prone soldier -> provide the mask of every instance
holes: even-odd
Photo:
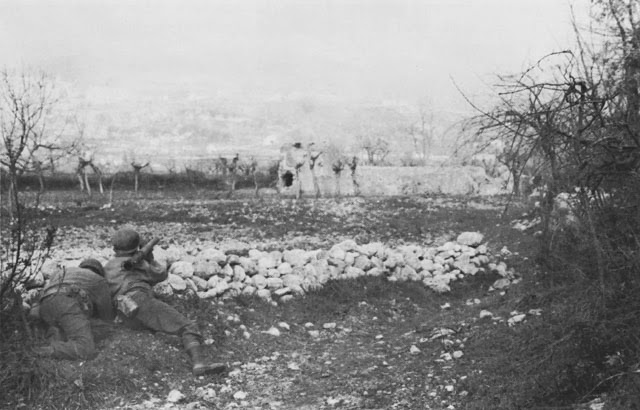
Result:
[[[152,290],[154,284],[164,281],[168,277],[167,269],[154,260],[151,248],[157,241],[140,248],[141,242],[140,236],[136,231],[129,229],[121,229],[114,234],[112,240],[115,256],[105,266],[105,276],[109,285],[112,298],[116,301],[119,316],[124,316],[123,320],[126,325],[133,327],[142,326],[155,331],[178,335],[182,338],[183,345],[192,362],[192,372],[197,376],[223,372],[226,368],[225,364],[208,362],[204,359],[201,342],[202,337],[196,323],[188,319],[172,307],[154,297]]]
[[[62,269],[55,272],[44,285],[38,304],[31,312],[31,316],[39,316],[46,324],[50,326],[50,330],[59,329],[62,333],[62,340],[54,340],[47,346],[37,347],[33,350],[38,355],[70,360],[91,359],[97,355],[89,318],[96,317],[109,321],[115,317],[115,312],[113,308],[108,285],[104,277],[105,272],[100,262],[94,259],[86,259],[80,263],[79,267]]]

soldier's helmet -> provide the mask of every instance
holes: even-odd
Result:
[[[112,238],[112,244],[115,251],[121,253],[132,253],[138,250],[140,243],[140,238],[139,234],[135,231],[130,229],[123,229],[116,231]]]
[[[88,269],[99,275],[104,277],[105,273],[104,269],[102,265],[99,261],[95,259],[90,258],[82,261],[79,265],[80,268]]]

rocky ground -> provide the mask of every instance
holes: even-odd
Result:
[[[543,317],[545,312],[529,301],[522,283],[536,277],[530,258],[533,249],[531,236],[508,226],[510,219],[501,219],[506,203],[500,199],[430,198],[422,197],[323,199],[316,201],[273,198],[206,199],[203,193],[166,198],[151,195],[135,198],[119,198],[110,204],[52,196],[44,200],[43,217],[59,227],[59,239],[53,252],[57,261],[72,261],[89,256],[109,258],[109,237],[116,228],[129,224],[162,240],[158,253],[170,263],[181,261],[197,267],[199,253],[238,242],[269,256],[275,250],[283,256],[278,265],[259,273],[259,257],[256,271],[238,279],[228,258],[217,266],[222,270],[204,279],[197,269],[187,269],[187,279],[192,276],[218,283],[225,280],[225,266],[230,265],[231,284],[238,280],[245,286],[237,291],[209,292],[193,278],[194,292],[181,288],[159,295],[202,326],[211,357],[229,364],[229,372],[221,376],[193,378],[177,337],[125,329],[114,324],[96,324],[100,353],[97,359],[87,362],[48,362],[54,379],[47,393],[11,405],[40,408],[120,408],[144,409],[167,408],[328,409],[332,408],[405,409],[515,408],[516,399],[501,389],[500,361],[510,359],[514,346],[505,346],[505,335],[517,340],[520,329]],[[252,278],[263,273],[266,279],[285,262],[284,252],[298,251],[326,255],[326,266],[341,266],[332,250],[349,240],[360,247],[377,242],[386,250],[380,256],[381,275],[355,275],[346,279],[330,276],[299,292],[275,293],[288,286],[266,284],[261,288]],[[439,269],[413,269],[417,278],[404,268],[412,265],[404,255],[395,267],[386,264],[387,256],[411,247],[423,250],[421,262],[428,259],[456,278],[439,290],[424,281]],[[455,264],[464,252],[481,246],[486,257],[472,274]],[[482,233],[481,241],[472,245],[458,243],[460,232]],[[270,289],[269,298],[255,296],[258,289]],[[450,252],[451,259],[436,260],[439,251]],[[179,248],[183,253],[171,259],[171,248]],[[437,250],[426,259],[427,249]],[[249,286],[256,291],[243,292]]]

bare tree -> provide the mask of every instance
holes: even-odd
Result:
[[[420,106],[417,121],[408,126],[406,130],[407,134],[411,137],[415,152],[417,153],[419,157],[420,165],[425,165],[429,150],[435,136],[435,125],[433,112],[428,110],[425,106]]]
[[[134,172],[134,192],[138,193],[139,181],[141,173],[141,170],[148,166],[149,166],[149,162],[143,163],[145,164],[138,163],[135,161],[131,162],[132,167]]]
[[[244,174],[244,175],[252,178],[254,185],[254,196],[257,197],[259,196],[259,192],[258,169],[258,161],[252,155],[246,161],[240,161],[239,167]]]
[[[236,187],[239,168],[239,155],[237,152],[230,162],[226,162],[227,173],[229,180],[229,186],[228,197],[231,198],[234,192]]]
[[[20,291],[24,289],[24,285],[38,273],[49,251],[54,239],[55,229],[43,226],[36,214],[39,201],[38,195],[31,207],[27,206],[19,184],[19,177],[33,166],[35,154],[41,151],[62,149],[63,145],[60,138],[62,130],[53,128],[51,115],[58,101],[53,82],[44,73],[12,72],[5,69],[0,74],[0,135],[2,139],[0,149],[0,164],[7,169],[8,185],[8,217],[0,213],[0,223],[5,234],[0,235],[0,242],[2,246],[0,262],[0,310],[5,310],[6,306],[5,301],[7,296],[16,302],[16,306],[21,303]]]
[[[324,152],[315,149],[315,143],[311,143],[308,147],[308,153],[309,167],[312,177],[315,195],[316,198],[320,198],[321,194],[320,188],[316,171],[316,166],[320,157]]]
[[[103,175],[101,169],[95,164],[92,156],[86,158],[82,156],[78,156],[78,165],[76,168],[76,173],[79,180],[80,187],[80,191],[82,192],[86,191],[90,197],[92,193],[87,171],[87,167],[91,168],[91,169],[96,176],[98,181],[98,186],[100,194],[104,195],[104,190],[102,180]]]
[[[362,135],[357,138],[357,147],[365,152],[368,164],[373,165],[378,165],[384,162],[390,151],[390,147],[389,143],[385,138],[379,137],[374,137],[367,135]]]
[[[34,159],[36,154],[45,151],[56,151],[66,149],[66,145],[62,141],[61,135],[65,126],[59,120],[55,128],[52,124],[55,120],[51,115],[59,100],[53,82],[45,73],[11,72],[5,69],[0,74],[0,135],[2,139],[0,154],[0,164],[7,169],[9,181],[8,188],[8,197],[11,201],[10,211],[15,210],[19,205],[19,178],[25,172],[33,170]]]
[[[351,173],[351,177],[354,191],[354,195],[357,196],[360,194],[360,188],[356,172],[358,164],[358,160],[357,156],[351,156],[346,159],[346,163],[349,168]]]

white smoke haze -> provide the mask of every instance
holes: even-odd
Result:
[[[327,138],[358,118],[362,106],[390,106],[409,114],[426,101],[441,123],[471,112],[452,80],[471,97],[483,100],[495,73],[515,73],[548,52],[568,48],[573,42],[569,2],[554,0],[284,0],[142,1],[106,0],[62,1],[10,0],[0,2],[0,57],[5,67],[38,66],[74,87],[91,123],[102,141],[111,126],[115,134],[133,130],[152,139],[176,133],[210,133],[200,151],[211,152],[211,144],[269,137],[279,142],[299,132],[302,138]],[[583,16],[589,1],[573,2],[578,16]],[[185,120],[187,110],[192,119]]]

